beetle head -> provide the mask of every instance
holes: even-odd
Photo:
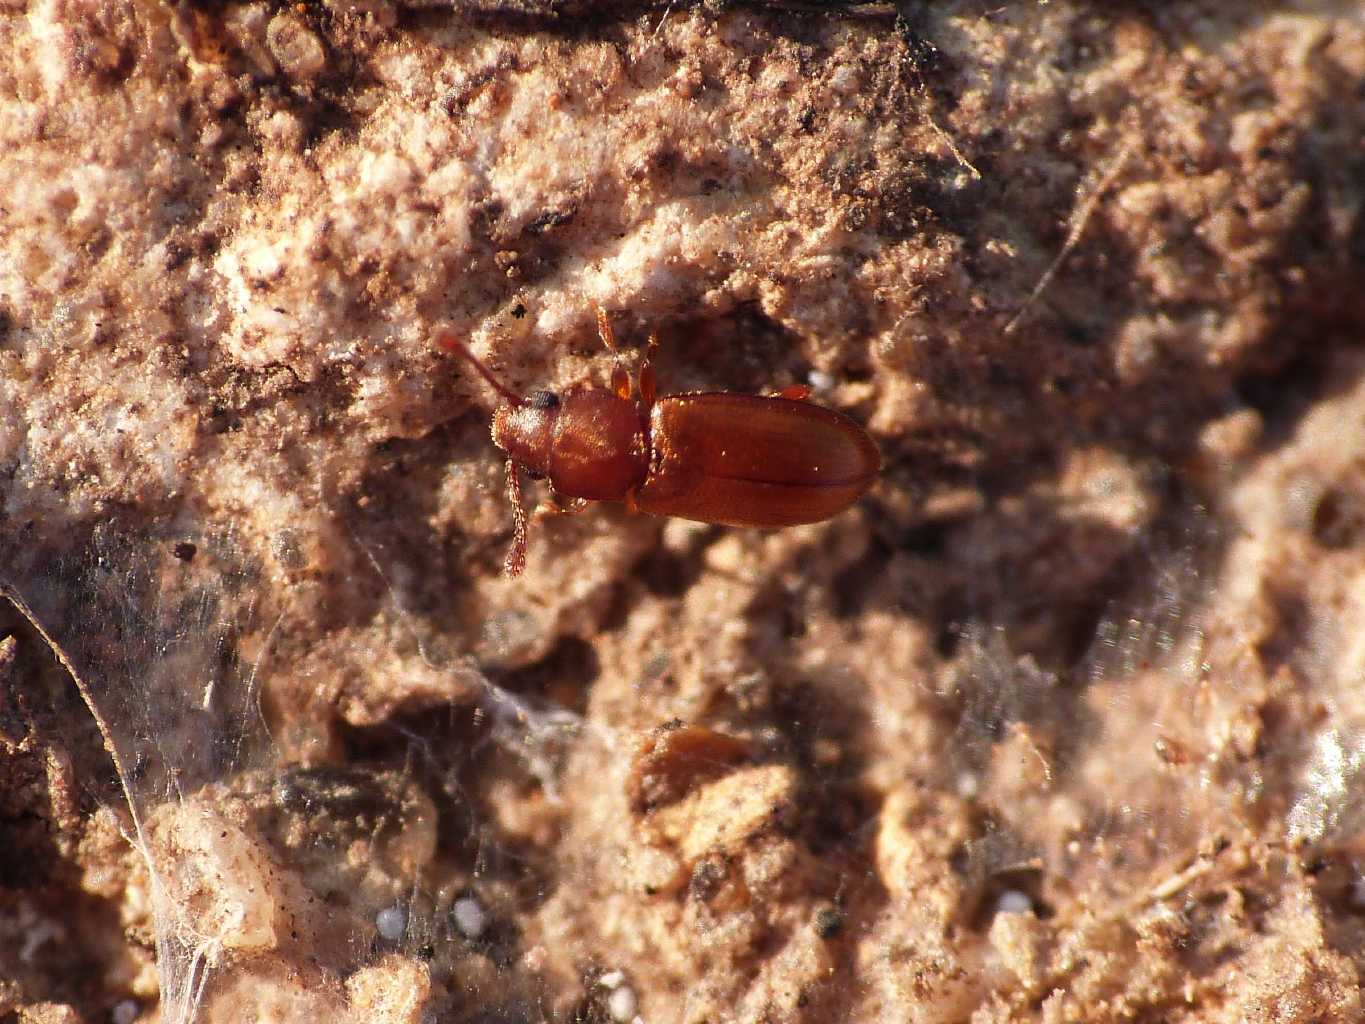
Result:
[[[560,398],[554,392],[538,391],[519,404],[507,404],[499,406],[493,415],[491,431],[493,442],[507,453],[510,460],[525,468],[533,476],[548,476],[556,422],[560,413]]]

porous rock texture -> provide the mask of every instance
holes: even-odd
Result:
[[[0,580],[0,1005],[0,1019],[280,1021],[1359,1021],[1365,902],[1365,16],[1357,0],[869,4],[304,1],[224,4],[0,0]],[[833,521],[769,534],[633,516],[610,504],[535,523],[524,577],[499,576],[511,521],[484,382],[433,343],[443,331],[464,338],[517,391],[605,380],[613,361],[594,334],[593,303],[608,311],[629,361],[654,329],[662,390],[766,391],[798,382],[868,426],[886,464],[866,499]]]

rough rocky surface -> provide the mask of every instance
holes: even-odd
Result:
[[[1356,1021],[1365,1011],[1365,353],[1365,15],[1357,2],[841,5],[430,3],[348,0],[223,5],[0,0],[0,580],[12,601],[0,602],[0,1020],[565,1021]],[[609,312],[628,354],[657,328],[663,389],[769,390],[798,382],[869,427],[887,465],[867,499],[831,522],[768,534],[632,516],[611,505],[535,524],[525,576],[499,577],[511,520],[483,382],[432,343],[453,330],[519,391],[605,378],[612,363],[592,327],[594,302]]]

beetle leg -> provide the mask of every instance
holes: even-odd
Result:
[[[592,303],[598,328],[599,336],[606,348],[613,354],[614,362],[611,378],[611,389],[620,399],[629,400],[631,396],[631,384],[628,372],[621,363],[619,350],[606,312],[594,299]]]
[[[509,577],[519,576],[525,568],[527,544],[527,514],[522,499],[518,467],[514,460],[508,459],[506,465],[509,496],[512,502],[514,531],[512,543],[504,560],[504,574]]]
[[[636,489],[631,489],[626,494],[624,500],[624,504],[626,511],[629,515],[636,515],[640,514],[640,510],[636,501]]]
[[[600,304],[593,300],[592,305],[594,311],[600,339],[611,352],[616,353],[617,348],[613,331],[606,312]]]
[[[590,503],[585,499],[577,499],[567,505],[561,504],[550,500],[542,501],[536,508],[532,514],[532,519],[537,521],[551,517],[577,515],[585,511]]]
[[[790,385],[776,392],[772,397],[776,397],[793,401],[804,401],[809,398],[811,391],[811,387],[804,385]]]
[[[549,498],[541,502],[533,514],[533,518],[538,519],[561,515],[575,515],[584,511],[590,503],[587,499],[577,498],[568,499],[567,505],[558,493],[551,489]]]
[[[657,392],[657,379],[652,360],[659,347],[659,343],[656,331],[650,333],[645,357],[639,369],[638,388],[643,403],[647,409],[653,405]]]

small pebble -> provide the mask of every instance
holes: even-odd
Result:
[[[1349,900],[1352,910],[1359,911],[1365,910],[1365,877],[1356,877],[1352,883],[1350,889]]]
[[[959,796],[965,800],[975,799],[980,793],[980,780],[975,772],[965,771],[959,774],[957,781],[957,791]]]
[[[823,371],[817,370],[811,370],[807,376],[807,382],[810,387],[817,392],[825,393],[833,390],[835,383],[833,376]]]
[[[388,941],[396,941],[402,938],[407,926],[407,914],[404,907],[396,905],[379,912],[376,917],[376,926],[381,936]]]
[[[294,79],[309,80],[321,73],[326,65],[326,52],[322,43],[309,27],[306,21],[290,13],[281,13],[272,18],[267,29],[267,44],[272,56],[284,73]]]
[[[452,914],[455,924],[461,935],[467,939],[476,939],[483,933],[487,925],[487,915],[478,901],[472,897],[467,896],[456,900],[452,907]]]
[[[626,1024],[635,1018],[638,1004],[637,996],[629,985],[622,985],[613,990],[608,998],[607,1008],[613,1020]]]

